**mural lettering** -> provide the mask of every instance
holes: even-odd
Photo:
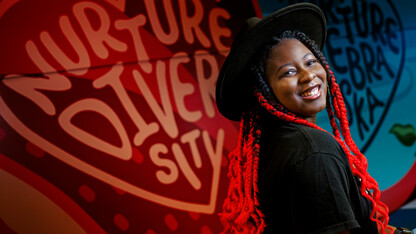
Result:
[[[376,133],[388,110],[399,81],[404,61],[404,38],[402,25],[395,9],[390,1],[383,2],[369,1],[353,2],[349,3],[339,4],[326,13],[331,26],[328,27],[328,31],[326,47],[326,54],[337,78],[346,103],[350,125],[353,134],[358,136],[354,138],[362,151],[366,150]]]
[[[150,172],[154,180],[163,185],[187,182],[192,189],[206,193],[211,189],[210,197],[200,205],[193,202],[186,205],[182,198],[170,198],[166,195],[154,193],[147,188],[133,186],[118,175],[108,175],[99,167],[63,148],[65,142],[55,142],[49,137],[30,129],[30,125],[19,124],[6,102],[1,100],[2,114],[13,128],[34,144],[75,168],[114,186],[143,198],[175,208],[210,213],[214,211],[224,146],[225,130],[220,126],[205,125],[201,121],[218,118],[214,101],[214,91],[219,69],[218,55],[211,54],[207,49],[214,49],[223,54],[229,49],[221,39],[231,37],[231,30],[219,23],[231,17],[225,9],[213,7],[206,12],[201,1],[179,1],[173,6],[171,1],[163,1],[168,28],[164,27],[154,1],[145,0],[144,4],[147,11],[128,18],[110,13],[115,10],[91,1],[76,2],[71,6],[72,14],[60,14],[55,25],[49,25],[49,29],[58,27],[60,32],[43,28],[36,37],[25,40],[26,55],[43,76],[23,74],[7,74],[3,80],[5,86],[29,100],[45,114],[55,119],[59,128],[80,144],[121,161],[135,160],[138,154],[148,158],[153,168]],[[81,97],[72,96],[72,100],[63,105],[60,99],[54,99],[48,94],[57,92],[68,93],[78,89],[77,78],[92,80],[88,92],[95,93],[105,92],[106,96],[114,96],[111,102],[92,95]],[[96,119],[112,129],[112,141],[81,124],[80,119],[88,117],[89,121]],[[203,46],[195,51],[186,50],[171,52],[166,46],[178,43]],[[202,178],[203,163],[212,165],[211,177]],[[183,128],[187,124],[196,125],[200,128]],[[115,55],[129,53],[128,59]],[[195,71],[195,78],[190,76],[188,69]],[[179,14],[174,14],[173,8],[179,9]],[[157,48],[165,52],[159,54]],[[135,98],[140,94],[140,102]],[[97,66],[103,67],[99,72]]]

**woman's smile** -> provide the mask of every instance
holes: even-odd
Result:
[[[319,98],[321,96],[321,92],[320,85],[316,85],[309,88],[300,94],[300,95],[303,99],[312,100]]]

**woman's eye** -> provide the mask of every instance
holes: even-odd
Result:
[[[316,63],[318,61],[316,59],[312,59],[307,61],[307,66],[310,66]]]
[[[292,69],[290,70],[289,70],[282,74],[282,77],[292,76],[296,74],[296,70]]]

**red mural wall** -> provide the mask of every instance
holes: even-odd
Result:
[[[235,147],[238,130],[237,124],[226,120],[218,112],[215,105],[215,86],[218,73],[228,51],[232,40],[244,20],[260,13],[257,1],[199,0],[93,0],[89,1],[73,0],[1,0],[0,6],[0,233],[121,233],[219,233],[221,226],[218,216],[227,188],[227,155]]]

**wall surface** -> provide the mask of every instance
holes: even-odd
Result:
[[[239,1],[239,9],[230,1],[214,1],[96,0],[92,1],[74,0],[57,1],[53,0],[2,0],[0,6],[0,233],[204,233],[218,233],[222,228],[218,217],[228,184],[226,177],[228,160],[226,156],[235,146],[239,126],[222,117],[216,109],[214,93],[220,65],[223,63],[233,38],[245,19],[260,13],[251,0]]]

